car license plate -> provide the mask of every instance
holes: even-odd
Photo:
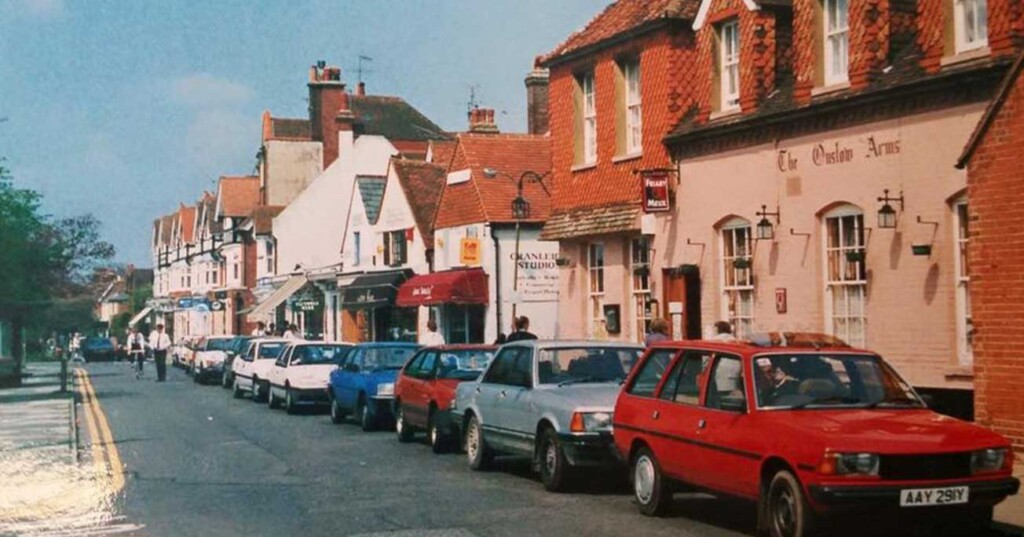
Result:
[[[934,506],[939,505],[963,504],[968,502],[969,494],[969,486],[954,487],[919,489],[905,489],[901,491],[900,502],[900,507]]]

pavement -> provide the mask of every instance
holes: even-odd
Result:
[[[995,507],[995,519],[998,526],[1008,531],[1017,531],[1024,535],[1024,492],[1008,498],[1003,502]],[[1024,483],[1024,456],[1018,455],[1014,465],[1014,475]]]
[[[658,520],[639,515],[622,472],[602,472],[581,483],[571,494],[546,493],[525,459],[500,460],[496,471],[471,472],[463,455],[435,455],[422,443],[401,444],[389,430],[365,434],[355,424],[334,425],[323,412],[311,411],[293,415],[239,398],[216,386],[199,386],[177,369],[170,369],[167,383],[155,383],[152,364],[138,381],[127,364],[88,364],[76,375],[75,398],[58,393],[52,368],[32,366],[25,387],[0,391],[0,535],[144,535],[148,536],[293,535],[422,536],[545,535],[665,535],[738,536],[755,534],[753,505],[694,493],[677,494],[669,516]],[[1024,500],[1019,495],[998,506],[996,536],[1024,535]],[[845,533],[864,536],[866,519],[840,529]],[[1024,474],[1024,460],[1016,468]]]

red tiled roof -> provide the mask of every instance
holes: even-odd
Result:
[[[251,213],[250,217],[253,221],[254,233],[257,235],[263,235],[271,233],[273,218],[280,214],[285,208],[285,206],[274,206],[264,205],[256,207]]]
[[[219,198],[221,210],[221,216],[228,217],[247,217],[260,202],[259,178],[254,176],[221,176],[219,190]]]
[[[196,210],[196,206],[187,206],[182,205],[178,213],[180,221],[181,236],[184,243],[189,243],[194,242],[195,220]]]
[[[430,142],[431,162],[437,164],[446,169],[449,167],[456,147],[456,141],[452,140],[434,140]]]
[[[311,140],[310,120],[306,119],[280,118],[275,118],[271,116],[269,111],[264,111],[262,118],[262,135],[263,141],[272,140],[299,141],[307,141]]]
[[[457,147],[447,173],[470,169],[470,181],[445,186],[434,225],[434,229],[484,222],[514,222],[510,204],[517,194],[517,182],[524,172],[530,171],[543,175],[551,170],[551,140],[545,136],[516,134],[482,134],[462,133],[457,136]],[[553,189],[550,177],[545,177],[543,185],[529,179],[524,182],[524,198],[531,204],[530,222],[544,222],[551,212],[551,193]],[[499,172],[495,178],[486,177],[484,168],[491,168]]]
[[[166,246],[170,246],[172,232],[175,218],[177,213],[163,216],[160,220],[160,244]]]
[[[598,45],[619,35],[636,29],[646,24],[665,19],[682,19],[693,20],[700,6],[700,0],[618,0],[608,6],[582,29],[572,34],[561,44],[547,54],[537,58],[538,65],[546,65],[557,59],[593,46]]]
[[[1014,87],[1024,68],[1024,51],[1017,58],[1005,76],[992,100],[989,104],[958,159],[956,167],[962,169],[968,165],[974,153],[986,136],[989,128],[995,120]]]
[[[406,197],[425,245],[430,249],[433,244],[433,221],[446,179],[446,169],[438,165],[419,161],[393,158],[391,164],[395,171]]]

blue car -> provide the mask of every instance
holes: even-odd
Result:
[[[334,423],[342,423],[347,415],[351,413],[355,415],[364,431],[371,431],[380,424],[393,421],[392,405],[394,398],[394,385],[398,372],[421,346],[413,343],[390,342],[359,344],[347,355],[338,368],[331,373],[328,389],[331,411],[331,418]]]

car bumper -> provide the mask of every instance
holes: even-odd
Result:
[[[945,482],[932,484],[874,485],[861,486],[847,485],[809,485],[808,490],[811,500],[817,505],[829,510],[835,510],[851,508],[900,508],[900,494],[902,490],[969,486],[968,505],[993,505],[999,503],[1008,496],[1019,492],[1020,484],[1018,478],[1001,478],[995,480],[959,482]],[[928,510],[927,506],[910,509]],[[947,507],[957,507],[957,505],[950,505]]]
[[[315,404],[320,405],[325,404],[329,404],[330,400],[328,390],[325,386],[324,388],[292,388],[291,393],[295,402],[305,404]]]
[[[208,379],[220,379],[224,371],[222,366],[216,365],[212,365],[214,366],[205,367],[197,369],[195,374],[198,378],[203,380]]]
[[[622,462],[615,447],[611,432],[597,433],[572,434],[562,433],[558,435],[559,442],[570,465],[578,467],[605,467],[618,465]]]
[[[393,418],[393,411],[394,395],[389,395],[383,396],[379,395],[369,396],[369,404],[371,413],[377,418]]]

